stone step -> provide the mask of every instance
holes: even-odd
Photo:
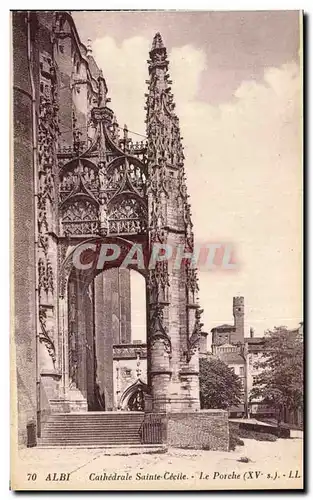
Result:
[[[144,413],[95,412],[89,413],[51,414],[42,427],[42,436],[40,440],[41,445],[46,446],[96,446],[113,445],[117,444],[122,446],[130,444],[137,445],[141,445],[140,434],[140,427],[144,420]]]
[[[101,442],[105,442],[115,444],[122,444],[130,442],[140,443],[141,441],[140,437],[138,436],[133,437],[129,436],[118,437],[116,436],[108,436],[88,437],[86,436],[82,437],[78,436],[74,436],[70,438],[66,438],[63,436],[52,436],[48,437],[42,437],[41,439],[45,442],[72,442],[78,444],[88,442],[92,443]]]
[[[84,432],[88,433],[92,431],[99,433],[100,432],[106,433],[110,432],[114,432],[118,431],[120,433],[131,433],[140,432],[140,426],[126,428],[110,427],[98,427],[100,428],[86,426],[82,427],[73,427],[59,426],[57,427],[43,427],[41,432],[52,432],[56,431],[61,432],[61,431],[69,433],[78,432]]]
[[[118,421],[106,421],[102,420],[96,421],[91,421],[87,420],[81,421],[74,421],[76,420],[71,421],[67,420],[61,421],[56,421],[50,420],[45,422],[46,424],[57,425],[61,425],[65,424],[72,425],[84,425],[88,424],[93,425],[120,425],[121,427],[127,425],[139,425],[143,422],[143,418],[142,420],[136,420],[132,421],[132,420],[122,422]]]
[[[64,425],[60,424],[55,425],[53,424],[45,424],[44,427],[46,429],[66,429],[70,431],[74,429],[78,429],[82,430],[87,429],[107,430],[114,429],[124,430],[128,431],[132,429],[138,429],[141,427],[141,423],[136,424],[138,425],[131,424],[123,426],[111,424],[112,425],[101,424],[97,425],[93,425],[88,423],[89,424],[83,425],[79,425],[75,424],[71,425],[65,424]]]
[[[83,421],[66,421],[68,420],[60,421],[56,421],[50,420],[46,422],[45,421],[45,425],[67,425],[69,426],[74,425],[85,426],[83,425],[102,426],[110,426],[114,425],[115,426],[120,425],[118,426],[123,427],[133,425],[140,425],[143,421],[144,420],[130,421],[125,422],[115,421],[87,421],[89,420]]]
[[[43,447],[47,447],[64,448],[64,447],[71,448],[75,448],[79,446],[83,448],[99,448],[107,446],[120,446],[124,446],[124,449],[126,449],[130,446],[139,446],[142,444],[139,442],[133,442],[125,443],[122,445],[120,444],[122,443],[103,442],[86,442],[78,444],[74,442],[46,442],[48,443],[44,442],[40,445]]]
[[[113,455],[134,455],[166,453],[168,449],[166,445],[132,444],[121,445],[107,444],[102,444],[90,445],[62,445],[62,448],[71,449],[102,449],[102,455],[112,456]],[[51,444],[43,444],[39,441],[37,447],[44,449],[53,449],[60,446]]]
[[[139,423],[135,424],[134,423],[122,425],[118,424],[101,424],[93,425],[89,423],[84,424],[86,425],[81,425],[74,423],[71,425],[67,424],[69,423],[59,424],[55,424],[51,423],[47,424],[44,424],[44,428],[53,429],[59,428],[66,429],[70,430],[74,428],[81,429],[95,429],[99,430],[104,429],[118,429],[123,430],[138,429],[142,426],[140,421]]]
[[[97,432],[108,432],[112,431],[127,432],[135,432],[140,430],[140,426],[119,427],[117,426],[98,426],[100,427],[92,426],[46,426],[41,430],[46,430],[52,432],[55,430],[59,430],[59,431],[63,430],[67,432],[73,432],[76,430],[82,432],[87,431],[85,432],[89,432],[93,430]]]
[[[55,427],[44,427],[41,432],[65,432],[69,433],[80,432],[84,433],[84,432],[88,433],[92,431],[99,433],[100,432],[106,433],[110,432],[114,432],[118,431],[120,433],[133,433],[141,431],[139,426],[125,428],[120,428],[112,426],[113,427],[91,427],[87,426],[81,427],[71,427],[61,426]]]
[[[52,431],[57,430],[66,430],[67,432],[71,432],[75,430],[84,431],[89,431],[94,430],[98,432],[105,431],[117,430],[120,432],[127,432],[139,430],[141,426],[141,424],[137,425],[123,426],[116,426],[112,425],[108,426],[103,425],[99,426],[94,426],[90,425],[80,426],[74,425],[70,426],[66,425],[56,425],[58,426],[50,425],[45,425],[41,430],[48,430]]]
[[[70,432],[72,433],[60,431],[52,432],[43,431],[41,435],[43,436],[41,437],[60,436],[86,436],[95,435],[103,437],[110,436],[116,436],[117,434],[116,432],[112,431],[110,432],[92,433],[84,431],[80,432]],[[130,432],[118,433],[118,436],[123,437],[127,436],[134,437],[138,436],[140,435],[138,431],[133,431],[135,432]]]
[[[93,425],[100,424],[107,425],[112,424],[127,425],[132,423],[136,424],[140,423],[144,420],[142,419],[132,419],[126,420],[120,421],[122,420],[106,419],[90,419],[92,420],[86,419],[66,419],[58,420],[50,419],[45,422],[47,423],[51,423],[55,424],[62,423],[75,424],[79,424],[83,425],[84,424],[89,423]]]
[[[90,435],[86,434],[70,434],[72,435],[58,433],[52,434],[53,433],[49,434],[44,434],[42,435],[42,439],[56,439],[54,438],[61,439],[69,440],[78,439],[86,439],[90,440],[103,439],[111,439],[115,438],[119,440],[126,439],[140,439],[140,435],[138,434],[125,435],[110,433],[112,434],[103,434],[99,435],[95,434]]]
[[[49,416],[51,417],[55,417],[80,418],[88,416],[88,418],[93,418],[98,417],[107,418],[111,417],[118,418],[133,418],[138,417],[142,418],[144,416],[144,412],[115,412],[111,411],[103,412],[98,411],[100,412],[82,412],[58,413],[54,413]]]
[[[141,443],[140,437],[126,437],[128,436],[118,438],[117,436],[110,436],[93,438],[89,437],[80,437],[66,438],[59,436],[41,437],[42,442],[48,443],[71,443],[75,444],[94,443],[94,444],[99,442],[103,443],[114,444],[121,444],[121,445],[129,443]]]
[[[43,438],[46,438],[58,436],[63,437],[63,436],[78,437],[90,437],[91,434],[86,432],[76,432],[68,433],[60,431],[56,432],[47,432],[45,431],[41,434]],[[104,437],[110,436],[108,437],[117,436],[123,438],[128,437],[132,437],[136,438],[136,437],[140,436],[139,432],[123,433],[117,433],[113,431],[109,433],[92,433],[92,436],[97,435],[95,436]]]
[[[50,419],[45,422],[47,423],[51,423],[56,424],[61,423],[76,424],[80,424],[82,425],[86,423],[89,423],[93,425],[100,424],[115,424],[124,425],[133,423],[137,424],[142,422],[144,420],[142,419],[138,419],[130,420],[132,419],[122,421],[120,420],[103,419],[95,420],[91,419],[91,420],[87,419],[77,420],[79,419],[72,420],[68,419],[58,420]]]

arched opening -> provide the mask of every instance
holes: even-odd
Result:
[[[125,390],[120,399],[119,408],[126,411],[144,411],[145,407],[145,396],[148,392],[148,388],[147,384],[143,382],[139,377],[136,382],[131,385]]]
[[[121,399],[126,390],[140,380],[143,384],[147,384],[147,348],[146,341],[147,335],[146,312],[146,278],[137,271],[120,267],[112,267],[94,275],[86,274],[73,270],[70,277],[68,291],[68,313],[69,329],[68,342],[70,390],[74,391],[78,390],[87,401],[89,411],[129,410],[130,406],[121,405]],[[138,390],[130,402],[132,409],[143,410],[144,406],[143,390]]]

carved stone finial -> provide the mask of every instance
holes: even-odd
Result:
[[[105,84],[105,82],[101,73],[100,72],[100,76],[98,78],[98,106],[99,108],[107,106],[106,105],[106,96],[107,90]]]
[[[92,42],[90,38],[88,38],[87,43],[87,56],[92,55]]]
[[[149,64],[149,74],[153,73],[157,68],[162,68],[166,70],[168,67],[167,52],[166,48],[163,43],[160,33],[157,33],[154,38],[152,43],[152,47],[149,53],[150,57]]]
[[[118,143],[119,139],[119,127],[116,116],[115,115],[113,116],[111,132],[113,141],[117,143]]]
[[[149,91],[146,95],[146,116],[147,154],[149,174],[148,187],[148,192],[153,194],[157,205],[162,198],[168,200],[177,198],[180,205],[179,216],[177,216],[177,223],[186,235],[186,244],[188,251],[192,251],[194,244],[190,205],[188,199],[184,166],[184,156],[179,124],[179,120],[174,111],[174,97],[171,91],[171,82],[169,71],[169,63],[161,35],[157,33],[153,40],[148,67],[150,77],[148,81]],[[158,231],[158,219],[153,212],[152,233]],[[175,175],[171,169],[178,171]],[[165,204],[172,201],[164,201]]]
[[[105,197],[102,197],[100,200],[99,216],[100,222],[100,232],[103,236],[107,235],[108,229],[108,218],[107,201]]]
[[[123,131],[124,135],[124,141],[127,141],[128,139],[128,128],[126,124],[125,123]]]
[[[165,48],[163,42],[161,35],[159,32],[157,32],[154,37],[152,44],[152,50],[160,49],[164,49]]]
[[[149,329],[150,333],[150,337],[151,347],[153,347],[156,342],[162,342],[164,346],[165,352],[170,355],[172,350],[171,341],[168,335],[163,323],[164,321],[164,317],[163,313],[164,305],[159,303],[154,305],[151,309],[151,315]]]

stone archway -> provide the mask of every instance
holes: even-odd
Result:
[[[68,400],[76,399],[85,400],[89,410],[95,411],[114,410],[113,391],[113,343],[127,343],[127,339],[114,340],[112,331],[107,331],[105,325],[101,330],[101,320],[97,315],[105,306],[104,295],[111,292],[104,289],[103,280],[105,275],[115,270],[120,274],[122,271],[126,273],[134,270],[140,273],[146,282],[147,274],[145,269],[139,269],[132,265],[128,269],[118,267],[133,243],[123,238],[102,238],[89,239],[82,241],[71,249],[62,268],[63,274],[59,274],[62,285],[60,289],[60,325],[63,329],[62,339],[64,343],[65,353],[63,367],[64,392]],[[92,248],[99,248],[103,242],[107,245],[109,241],[119,243],[121,247],[121,258],[115,262],[107,262],[101,270],[97,268],[97,256],[88,269],[76,269],[74,262],[74,254],[80,247],[85,251],[90,243]],[[103,384],[102,366],[106,367],[106,377],[111,378],[111,388],[107,394],[103,389],[104,385],[107,389],[110,385],[109,381]],[[101,339],[96,328],[100,323]],[[105,359],[101,359],[105,350]],[[82,258],[86,265],[88,260]],[[112,365],[109,371],[108,364]]]

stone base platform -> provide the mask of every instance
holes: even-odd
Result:
[[[83,413],[87,413],[88,411],[88,406],[86,401],[81,399],[73,400],[75,399],[71,400],[57,399],[59,400],[50,400],[50,409],[51,413],[78,413],[76,412]]]
[[[170,413],[166,415],[167,436],[166,441],[168,446],[179,448],[214,450],[229,451],[229,435],[228,412],[224,410],[216,410],[185,411],[180,413]]]

